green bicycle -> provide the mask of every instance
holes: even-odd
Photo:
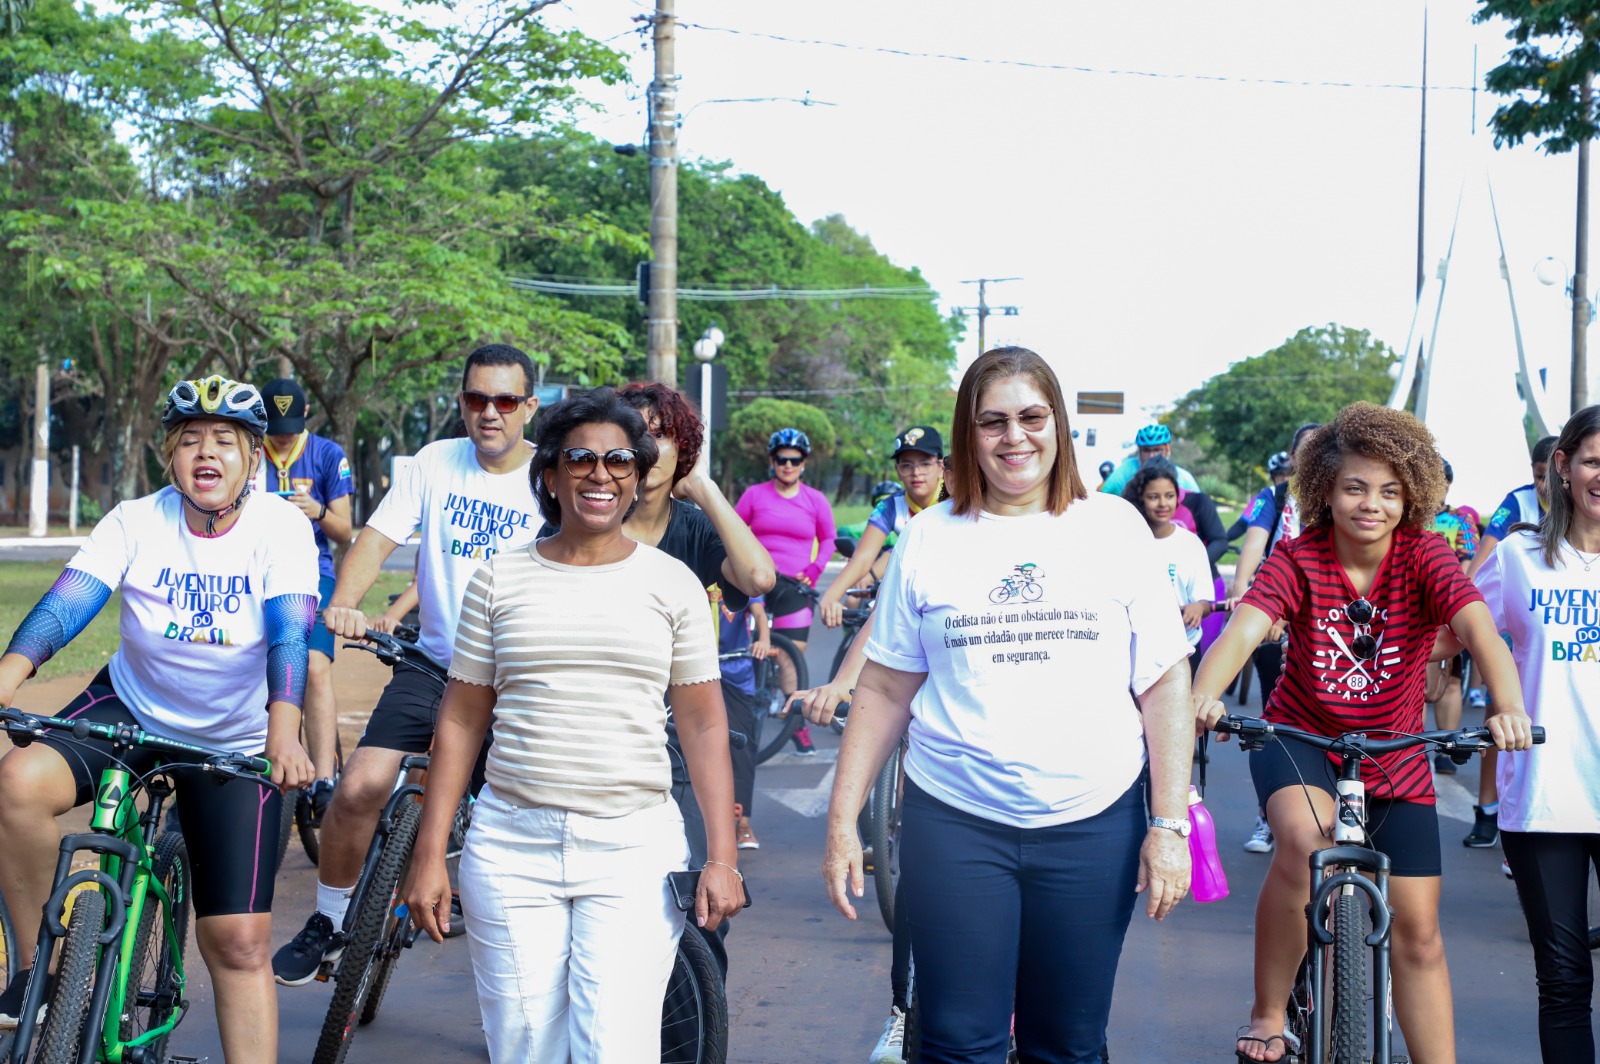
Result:
[[[117,757],[102,773],[94,796],[90,832],[63,837],[52,892],[43,911],[33,972],[47,972],[60,944],[57,972],[47,1000],[47,979],[31,978],[8,1060],[15,1064],[166,1064],[166,1043],[188,1009],[184,955],[190,923],[190,876],[188,855],[181,832],[160,831],[162,807],[175,791],[172,772],[197,769],[216,777],[258,780],[271,771],[266,759],[211,750],[149,734],[136,727],[41,717],[0,709],[0,727],[20,746],[54,731],[110,742],[118,753],[142,746],[182,756],[136,778]],[[99,854],[98,868],[72,872],[73,856],[83,850]],[[141,815],[134,802],[141,789],[149,799]],[[39,1009],[47,1005],[42,1026],[34,1045]]]

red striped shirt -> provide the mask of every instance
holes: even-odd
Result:
[[[1334,553],[1331,529],[1315,528],[1279,545],[1259,571],[1243,601],[1288,624],[1289,640],[1284,672],[1264,711],[1265,718],[1331,737],[1349,731],[1422,731],[1426,666],[1437,630],[1464,606],[1483,600],[1442,536],[1408,529],[1398,530],[1365,598],[1375,609],[1369,633],[1378,640],[1377,658],[1359,662],[1350,651],[1359,629],[1345,616],[1345,606],[1358,598]],[[1378,758],[1378,767],[1367,761],[1362,772],[1370,796],[1434,803],[1431,768],[1427,756],[1407,751]]]

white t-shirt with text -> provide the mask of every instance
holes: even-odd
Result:
[[[1167,576],[1145,521],[1127,501],[1097,492],[1054,515],[955,517],[948,501],[927,509],[901,533],[880,592],[867,658],[897,670],[928,675],[913,700],[906,775],[935,799],[984,819],[1019,827],[1041,827],[1085,819],[1109,808],[1138,778],[1146,761],[1140,713],[1130,692],[1143,693],[1190,651]]]
[[[1564,544],[1555,571],[1545,565],[1537,534],[1527,531],[1510,532],[1474,575],[1500,631],[1510,636],[1526,709],[1536,724],[1546,727],[1549,741],[1525,751],[1501,753],[1498,760],[1499,826],[1505,830],[1600,834],[1600,717],[1594,710],[1600,706],[1600,575],[1586,571],[1573,548]]]
[[[120,503],[100,521],[68,565],[121,592],[120,645],[108,663],[116,693],[143,727],[158,735],[231,752],[256,753],[264,749],[268,716],[268,636],[263,619],[266,600],[291,593],[318,597],[318,552],[310,523],[296,506],[273,494],[252,493],[226,533],[209,539],[191,532],[184,518],[182,497],[169,486],[148,496]]]
[[[1216,592],[1205,545],[1195,534],[1180,526],[1173,526],[1171,534],[1164,538],[1155,538],[1156,553],[1163,563],[1179,609],[1196,601],[1214,601]],[[1198,646],[1202,629],[1198,626],[1186,631],[1191,648]]]
[[[533,496],[527,465],[505,474],[490,474],[479,464],[475,446],[469,438],[442,440],[423,447],[395,480],[366,527],[401,545],[420,527],[422,534],[418,557],[420,644],[429,657],[444,666],[451,660],[462,601],[473,574],[483,562],[497,553],[533,541],[543,523]]]

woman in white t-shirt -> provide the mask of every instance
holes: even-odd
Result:
[[[0,706],[10,706],[22,682],[85,628],[120,585],[120,646],[86,691],[57,715],[107,724],[132,724],[157,735],[223,751],[265,755],[272,763],[272,782],[292,790],[312,781],[314,768],[298,740],[311,626],[318,600],[318,554],[311,528],[298,508],[274,495],[250,491],[266,427],[265,407],[255,387],[215,376],[177,384],[168,397],[162,455],[170,486],[143,498],[121,503],[100,521],[55,584],[14,633],[0,664]],[[216,784],[179,770],[176,802],[188,848],[197,941],[211,976],[224,1055],[232,1063],[277,1061],[277,1002],[270,964],[271,911],[281,795],[277,788],[240,779]],[[14,914],[39,913],[46,903],[60,837],[55,818],[86,802],[113,752],[108,744],[50,735],[0,758],[0,889]],[[0,1027],[16,1025],[27,978],[16,978],[0,997]],[[119,756],[140,774],[156,764],[155,752],[137,747]],[[18,943],[23,968],[32,960],[33,941]]]
[[[901,863],[919,996],[923,1062],[1004,1058],[1012,1013],[1022,1059],[1097,1060],[1105,1035],[1117,962],[1137,891],[1147,892],[1148,915],[1162,919],[1188,890],[1186,792],[1192,736],[1187,711],[1189,646],[1147,526],[1123,498],[1087,492],[1076,470],[1062,389],[1044,359],[1020,347],[988,351],[969,368],[959,388],[953,422],[951,499],[926,510],[902,532],[887,572],[841,752],[829,812],[824,878],[832,903],[851,919],[863,890],[862,855],[855,823],[871,781],[909,726]]]
[[[540,512],[559,532],[535,544],[499,552],[478,570],[467,590],[435,737],[425,807],[406,895],[417,922],[437,941],[450,926],[450,886],[444,859],[453,816],[491,721],[495,736],[460,866],[460,888],[490,1060],[520,1064],[655,1060],[659,1053],[658,1016],[684,919],[671,900],[665,876],[687,863],[682,815],[672,799],[664,697],[670,685],[674,721],[700,807],[732,809],[732,778],[715,636],[704,590],[685,564],[625,536],[621,528],[658,453],[642,414],[604,388],[563,400],[544,413],[529,473]],[[743,897],[731,816],[706,818],[708,854],[695,903],[696,922],[708,932],[737,911]]]
[[[1141,466],[1122,493],[1143,515],[1156,541],[1157,552],[1165,566],[1191,647],[1198,647],[1201,636],[1201,623],[1213,612],[1215,588],[1204,543],[1192,532],[1174,523],[1173,518],[1180,502],[1176,468],[1162,458]],[[1191,655],[1191,676],[1198,663],[1198,655]]]
[[[1593,973],[1588,934],[1600,915],[1587,911],[1590,883],[1600,865],[1600,727],[1594,707],[1600,706],[1600,406],[1589,406],[1569,418],[1552,455],[1547,508],[1538,526],[1517,525],[1474,576],[1501,633],[1509,636],[1527,711],[1535,724],[1547,727],[1549,744],[1500,755],[1497,774],[1500,840],[1514,878],[1534,950],[1539,996],[1539,1034],[1544,1064],[1592,1064],[1596,1058],[1591,1016]]]

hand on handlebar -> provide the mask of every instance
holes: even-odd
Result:
[[[1197,736],[1212,732],[1217,722],[1228,712],[1221,700],[1197,692],[1191,694],[1191,703],[1196,719],[1196,732]],[[1231,736],[1225,734],[1215,736],[1217,741],[1227,742]]]
[[[1532,719],[1523,710],[1506,710],[1489,716],[1485,721],[1485,726],[1493,736],[1495,745],[1499,750],[1528,750],[1533,744]]]
[[[808,723],[819,726],[828,726],[832,724],[838,707],[841,703],[849,704],[853,692],[829,683],[807,690],[796,691],[790,698],[790,705],[800,704],[801,711]]]
[[[843,623],[843,608],[839,598],[834,596],[832,587],[819,602],[817,609],[823,624],[830,628],[838,628]]]
[[[369,619],[367,627],[372,631],[387,634],[393,634],[398,626],[403,623],[401,619],[392,618],[387,613],[376,618]]]
[[[363,639],[369,626],[368,620],[361,610],[347,607],[328,606],[323,612],[323,621],[328,630],[337,637],[345,639],[356,640]]]
[[[270,730],[264,755],[271,763],[271,781],[285,792],[302,788],[310,784],[316,777],[314,765],[296,737],[291,735],[274,736]]]

